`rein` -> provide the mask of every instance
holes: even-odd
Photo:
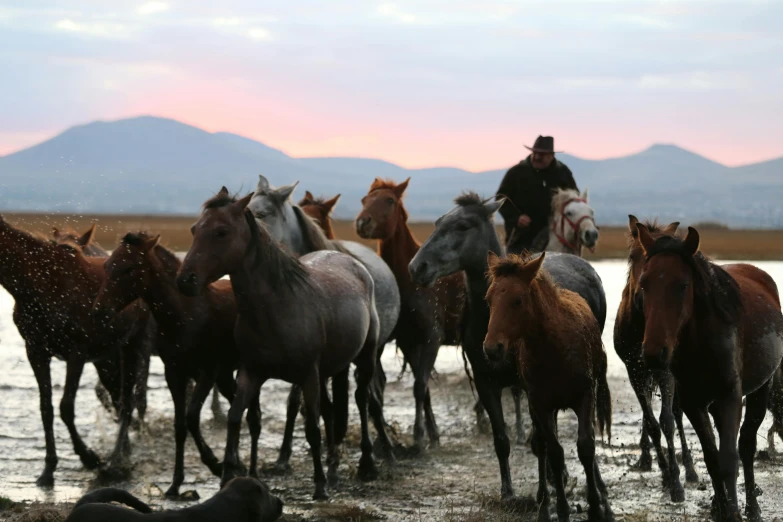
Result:
[[[586,200],[582,198],[570,198],[563,203],[560,210],[560,226],[558,231],[557,222],[553,222],[552,227],[553,232],[561,244],[575,252],[578,252],[581,242],[577,233],[581,223],[586,220],[591,220],[595,224],[594,218],[587,214],[582,216],[575,222],[568,218],[565,212],[566,207],[573,202],[581,202],[587,204]],[[575,239],[573,244],[568,241],[565,234],[565,226],[567,222],[571,228],[575,233]]]

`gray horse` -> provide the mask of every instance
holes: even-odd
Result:
[[[293,204],[290,198],[299,181],[276,189],[263,175],[259,175],[259,181],[248,207],[260,225],[264,226],[271,236],[293,254],[300,256],[319,250],[337,250],[351,255],[366,267],[375,282],[375,303],[380,322],[378,361],[371,393],[370,410],[384,457],[393,458],[391,443],[386,434],[382,410],[383,395],[386,378],[379,361],[386,343],[390,341],[400,313],[400,295],[396,280],[388,265],[371,249],[357,242],[327,239],[320,227],[298,206]],[[276,467],[281,470],[287,469],[290,456],[293,431],[301,395],[296,387],[291,388],[283,443]],[[340,412],[341,417],[335,420],[336,439],[340,440],[347,426],[347,402]],[[348,386],[337,377],[333,382],[333,386]],[[346,427],[341,426],[344,418]]]
[[[489,309],[484,299],[489,285],[486,279],[488,251],[503,255],[493,220],[494,214],[506,200],[483,199],[473,192],[467,192],[455,199],[456,207],[436,220],[436,228],[412,260],[408,268],[414,282],[423,285],[430,285],[440,278],[461,271],[466,272],[468,293],[466,322],[462,346],[471,366],[479,398],[490,418],[501,475],[501,495],[505,498],[513,495],[509,463],[510,444],[506,433],[501,402],[502,388],[525,385],[520,380],[513,362],[508,361],[500,368],[489,366],[483,352],[483,343],[489,320]],[[606,301],[601,279],[591,265],[581,258],[570,254],[551,253],[546,256],[543,266],[557,284],[582,296],[587,302],[603,332],[606,315]]]

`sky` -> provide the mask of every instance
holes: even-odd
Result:
[[[77,124],[142,115],[169,117],[211,131],[229,131],[253,138],[295,156],[359,156],[386,159],[406,167],[455,166],[476,170],[504,167],[519,160],[539,134],[554,135],[556,148],[577,156],[594,159],[633,154],[655,143],[675,144],[731,166],[783,156],[783,1],[613,1],[405,0],[390,2],[367,0],[159,0],[144,2],[108,0],[0,0],[0,155],[31,146]]]

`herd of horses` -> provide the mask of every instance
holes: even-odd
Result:
[[[505,256],[493,219],[506,199],[466,192],[455,198],[455,207],[437,220],[433,234],[421,245],[409,229],[403,197],[409,183],[374,179],[354,223],[359,237],[378,242],[377,252],[357,242],[335,239],[330,216],[339,196],[326,200],[307,193],[297,205],[290,200],[297,183],[277,188],[261,175],[256,189],[240,199],[224,187],[206,202],[192,230],[193,242],[183,261],[160,243],[160,238],[141,231],[128,232],[109,254],[94,242],[94,225],[85,235],[57,231],[49,239],[18,229],[0,217],[0,283],[15,299],[14,317],[39,387],[46,446],[45,467],[36,484],[51,488],[56,466],[50,361],[53,356],[66,362],[66,379],[59,411],[83,465],[114,479],[128,474],[132,411],[142,420],[146,409],[146,382],[150,355],[161,357],[174,406],[176,465],[167,496],[177,497],[184,478],[184,442],[190,432],[206,467],[225,484],[242,475],[258,476],[258,441],[261,429],[260,389],[269,378],[291,383],[284,435],[276,467],[287,469],[296,419],[302,411],[314,468],[314,499],[328,499],[328,488],[338,481],[341,446],[348,429],[349,371],[354,364],[355,396],[361,427],[360,480],[377,479],[376,458],[396,459],[383,411],[386,377],[380,361],[384,346],[394,340],[414,376],[413,451],[422,452],[440,443],[428,382],[441,345],[460,345],[477,398],[476,423],[490,423],[499,467],[502,499],[514,496],[509,463],[510,445],[501,403],[502,389],[511,388],[515,402],[517,441],[529,441],[539,464],[539,521],[549,520],[549,484],[555,488],[558,521],[570,519],[564,481],[568,477],[557,429],[557,412],[571,408],[578,418],[577,452],[585,472],[590,520],[613,520],[608,493],[595,457],[595,429],[611,443],[612,407],[602,335],[608,311],[602,281],[581,251],[595,246],[599,234],[585,193],[567,190],[554,194],[549,244],[544,252]],[[685,498],[675,451],[675,424],[679,434],[686,481],[698,480],[681,421],[684,412],[698,435],[714,491],[712,514],[717,521],[741,520],[736,487],[740,459],[745,477],[745,513],[749,520],[761,520],[753,469],[757,432],[769,408],[774,420],[768,439],[783,434],[783,318],[777,286],[768,274],[749,264],[716,265],[701,254],[697,229],[678,235],[679,222],[664,226],[629,217],[629,269],[614,327],[614,348],[625,364],[643,414],[639,469],[650,471],[654,446],[664,486],[675,503]],[[115,408],[120,425],[114,450],[106,463],[82,441],[74,423],[74,402],[85,363],[95,365],[107,406]],[[229,401],[226,448],[221,462],[200,433],[200,411],[213,388]],[[237,453],[244,411],[252,443],[248,467]],[[526,437],[520,398],[526,393],[532,427]],[[662,393],[660,423],[651,406],[654,388]],[[326,474],[322,464],[321,419],[326,439]],[[710,414],[720,437],[716,445]]]

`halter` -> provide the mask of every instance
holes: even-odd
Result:
[[[581,245],[581,241],[577,233],[581,222],[588,220],[592,221],[595,226],[595,222],[593,216],[587,215],[582,216],[575,222],[566,216],[565,210],[568,205],[573,202],[581,202],[587,204],[586,198],[572,198],[565,201],[561,207],[560,212],[561,217],[560,222],[560,229],[558,234],[557,223],[553,221],[552,230],[561,244],[575,252],[578,252],[578,250]],[[566,221],[575,233],[575,240],[573,245],[566,239],[565,230]]]

